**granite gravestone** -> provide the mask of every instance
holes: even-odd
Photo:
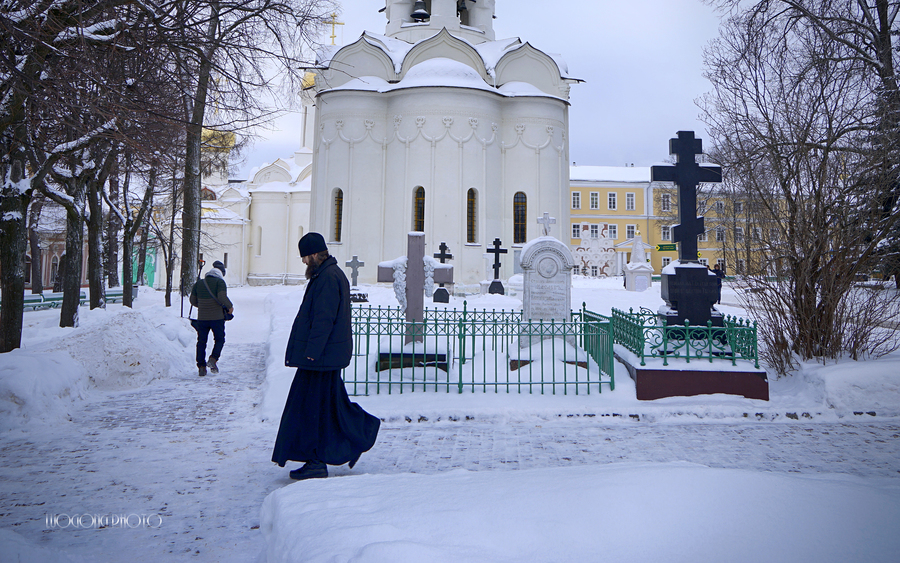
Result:
[[[424,298],[425,283],[426,279],[424,250],[425,246],[424,232],[410,232],[408,236],[408,248],[406,264],[406,268],[399,268],[400,261],[383,262],[378,264],[377,282],[392,282],[396,293],[404,297],[401,301],[401,305],[405,310],[405,315],[407,327],[406,343],[423,340]],[[433,283],[453,283],[453,267],[449,265],[434,268]],[[402,269],[402,274],[397,270]]]
[[[679,131],[676,138],[670,140],[670,154],[676,155],[676,165],[651,166],[651,182],[674,182],[678,188],[678,224],[673,227],[673,239],[679,246],[679,262],[664,269],[661,278],[661,295],[667,304],[659,310],[658,316],[669,324],[684,324],[686,320],[692,325],[706,325],[709,320],[716,326],[723,326],[723,316],[713,308],[718,296],[716,278],[698,259],[697,237],[705,232],[703,217],[697,217],[697,187],[702,182],[721,182],[721,167],[711,165],[699,166],[696,161],[696,155],[702,154],[702,141],[695,138],[693,131]]]

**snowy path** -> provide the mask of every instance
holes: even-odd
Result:
[[[264,548],[259,526],[259,509],[267,493],[290,483],[286,471],[269,462],[277,422],[258,423],[252,417],[264,375],[263,344],[227,344],[220,374],[200,379],[193,373],[128,392],[95,392],[67,426],[34,431],[26,438],[4,438],[0,446],[0,528],[10,528],[33,542],[97,561],[254,561]],[[900,422],[813,423],[800,421],[730,424],[710,422],[652,423],[624,419],[563,417],[559,419],[518,422],[474,420],[384,423],[378,442],[351,473],[345,466],[333,469],[333,476],[364,473],[435,473],[457,468],[472,470],[504,470],[638,461],[663,462],[684,460],[716,467],[804,473],[847,473],[867,477],[900,477]],[[62,529],[48,530],[43,519],[46,514],[163,514],[161,528]]]

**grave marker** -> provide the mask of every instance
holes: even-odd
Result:
[[[432,298],[433,302],[449,303],[449,294],[448,290],[444,288],[444,283],[441,282],[438,289],[435,290]],[[453,258],[452,254],[448,253],[449,248],[443,240],[439,246],[440,252],[433,255],[433,257],[439,260],[441,264],[444,264],[446,260]]]
[[[494,261],[493,266],[494,274],[494,278],[490,285],[489,293],[504,295],[505,291],[501,281],[499,271],[501,266],[500,259],[500,254],[504,254],[508,253],[508,249],[502,249],[501,246],[502,243],[498,237],[493,242],[493,248],[487,248],[488,253],[494,254]]]

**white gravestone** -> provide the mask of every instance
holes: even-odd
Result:
[[[652,284],[652,280],[653,268],[647,261],[644,245],[640,234],[636,233],[632,249],[631,260],[624,266],[625,284],[625,290],[641,292],[647,290]]]
[[[545,236],[533,240],[523,247],[521,264],[523,271],[524,284],[523,307],[523,319],[533,321],[568,321],[571,315],[571,282],[574,259],[567,246],[553,237]],[[520,337],[520,347],[528,346],[542,337],[535,335],[530,337],[524,330]],[[566,338],[574,345],[574,337]]]

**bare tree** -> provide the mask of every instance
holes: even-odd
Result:
[[[891,32],[898,5],[884,1],[768,0],[750,3],[718,2],[733,9],[718,38],[706,51],[707,76],[715,89],[700,103],[714,139],[716,158],[729,176],[728,183],[752,208],[743,246],[735,249],[748,257],[748,309],[762,321],[762,335],[768,360],[781,373],[791,370],[795,357],[829,359],[848,353],[853,359],[889,352],[899,346],[894,333],[881,330],[882,320],[898,313],[896,295],[857,284],[858,275],[872,269],[878,246],[897,220],[897,212],[883,213],[884,203],[895,197],[898,171],[897,100]],[[752,265],[750,256],[765,260]]]

